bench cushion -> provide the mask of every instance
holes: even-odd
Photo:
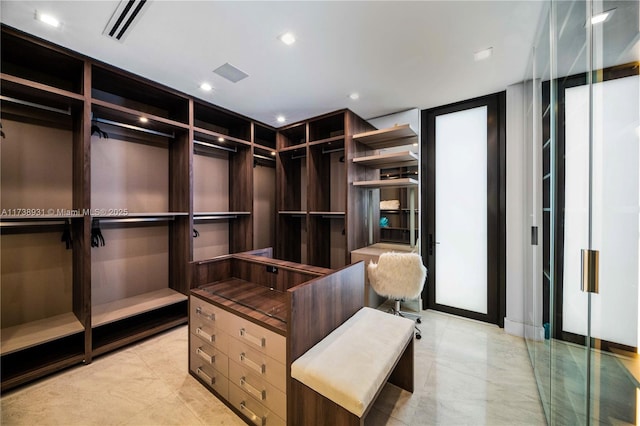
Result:
[[[291,376],[295,379],[359,417],[361,417],[385,381],[388,375],[403,352],[413,333],[414,324],[411,320],[379,311],[365,306],[334,331],[310,349],[291,365]]]

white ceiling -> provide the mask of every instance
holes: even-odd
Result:
[[[102,34],[120,1],[2,1],[0,12],[3,23],[279,128],[275,117],[282,113],[290,123],[342,108],[349,108],[364,118],[371,118],[411,108],[428,108],[504,90],[505,86],[523,80],[543,1],[359,1],[355,2],[189,1],[151,1],[124,41],[118,42]],[[235,85],[211,72],[227,61],[250,75]],[[33,19],[36,10],[56,16],[62,23],[60,28],[53,28]],[[493,46],[493,56],[486,61],[474,62],[473,52]],[[298,42],[287,47],[276,38],[286,31],[294,32]],[[213,92],[204,93],[198,87],[205,80],[214,86]],[[355,102],[347,96],[354,91],[361,95]]]

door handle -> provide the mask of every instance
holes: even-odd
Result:
[[[583,249],[581,251],[581,268],[582,272],[581,281],[581,290],[584,292],[595,293],[599,293],[599,251],[595,250]]]
[[[436,247],[434,246],[441,243],[433,240],[433,234],[429,234],[428,237],[428,253],[429,255],[433,255],[433,249]]]

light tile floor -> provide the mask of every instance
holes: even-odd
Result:
[[[116,352],[96,359],[89,365],[76,367],[4,394],[1,400],[1,425],[244,425],[237,416],[188,374],[187,326],[182,326]],[[411,394],[392,385],[386,384],[367,421],[373,425],[545,425],[545,419],[524,340],[507,334],[498,327],[427,310],[423,314],[422,337],[415,345],[415,392]]]

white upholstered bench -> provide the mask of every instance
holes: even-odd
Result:
[[[293,400],[293,418],[291,424],[298,425],[361,425],[378,395],[387,381],[392,383],[408,391],[413,393],[413,321],[369,308],[363,307],[345,322],[291,364],[291,396]]]

